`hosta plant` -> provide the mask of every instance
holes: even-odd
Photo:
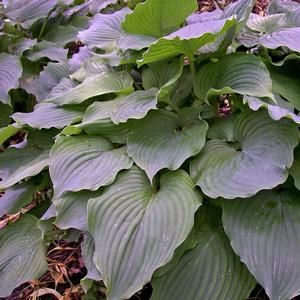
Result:
[[[0,36],[0,193],[0,297],[8,297],[21,283],[40,278],[47,270],[46,248],[56,232],[81,236],[82,253],[87,273],[81,284],[87,295],[95,284],[102,282],[108,300],[128,299],[148,284],[152,284],[152,300],[187,300],[204,299],[245,300],[258,283],[263,287],[271,300],[288,300],[300,294],[300,150],[299,142],[300,106],[300,3],[274,0],[269,3],[266,16],[251,14],[255,0],[240,0],[222,9],[199,15],[196,0],[157,0],[135,1],[99,0],[3,0],[1,5]],[[45,196],[31,204],[37,192]]]

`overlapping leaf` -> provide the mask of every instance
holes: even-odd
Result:
[[[184,171],[168,172],[161,177],[159,190],[157,191],[152,187],[145,173],[137,168],[134,168],[121,174],[112,186],[106,189],[102,196],[91,200],[88,207],[88,220],[90,231],[95,241],[95,249],[94,260],[97,267],[100,271],[107,288],[107,298],[111,300],[128,298],[150,281],[153,271],[170,260],[176,247],[184,241],[193,226],[193,215],[200,204],[201,198],[193,188],[193,184],[190,178]]]
[[[197,229],[197,241],[194,248],[186,252],[171,270],[162,276],[156,277],[152,281],[154,293],[151,299],[158,300],[162,299],[167,300],[171,300],[175,299],[182,300],[207,299],[224,300],[230,299],[235,300],[246,299],[255,285],[255,281],[244,265],[240,262],[239,257],[235,255],[225,234],[216,217],[218,212],[211,208],[202,211],[202,221]]]
[[[38,103],[47,98],[53,88],[60,82],[62,78],[68,77],[69,69],[68,64],[63,62],[64,63],[52,63],[50,62],[39,75],[37,78],[31,77],[26,78],[21,84],[21,87],[27,91],[27,92],[32,94],[36,96]]]
[[[46,17],[50,11],[54,8],[57,3],[57,0],[4,0],[3,3],[5,8],[5,12],[8,17],[16,22],[20,22],[24,28],[28,29],[36,20]]]
[[[101,275],[99,271],[95,265],[93,258],[95,250],[95,243],[93,238],[91,234],[87,232],[84,232],[84,238],[81,249],[82,249],[82,255],[85,267],[87,268],[88,272],[86,276],[83,280],[87,278],[90,279],[97,280],[97,281],[101,280]]]
[[[66,107],[58,106],[52,103],[41,103],[36,105],[33,112],[29,113],[17,113],[13,114],[13,118],[17,123],[19,125],[27,124],[33,128],[37,128],[40,129],[44,128],[48,129],[53,127],[56,128],[62,128],[75,122],[80,121],[83,116],[86,107],[80,106],[68,106]]]
[[[224,212],[223,219],[224,228],[231,242],[232,247],[258,281],[265,289],[271,300],[277,300],[290,299],[299,294],[300,291],[299,286],[300,282],[299,269],[299,252],[300,240],[298,228],[299,224],[300,209],[299,202],[299,192],[289,191],[269,191],[262,192],[250,199],[238,199],[223,202],[223,208]]]
[[[19,86],[18,79],[21,77],[22,73],[22,67],[18,57],[16,56],[4,53],[0,53],[0,102],[4,103],[8,103],[9,101],[9,97],[8,93],[10,89],[16,88]]]
[[[125,148],[113,149],[113,144],[101,137],[81,135],[72,137],[63,136],[59,137],[56,142],[50,153],[50,161],[49,168],[50,174],[53,184],[56,197],[63,195],[66,191],[79,191],[84,189],[95,190],[102,186],[110,184],[113,182],[118,172],[123,169],[128,169],[132,166],[132,162],[128,156]]]
[[[207,123],[199,117],[197,110],[187,109],[177,115],[171,112],[161,110],[151,112],[142,120],[136,123],[131,132],[128,139],[128,153],[137,165],[146,172],[151,181],[156,173],[163,168],[174,170],[178,169],[186,159],[199,153],[202,149],[205,143],[206,132],[208,128]]]
[[[15,287],[29,280],[37,279],[47,271],[47,262],[44,249],[41,232],[36,225],[38,220],[36,217],[27,214],[23,216],[15,223],[2,228],[0,232],[0,278],[1,282],[0,291],[0,297],[8,297]]]
[[[26,205],[32,201],[33,195],[37,187],[37,185],[32,181],[26,181],[28,182],[21,183],[13,186],[5,191],[5,194],[0,197],[0,217],[1,217],[5,214],[11,214],[18,213],[22,207]]]
[[[273,120],[279,120],[284,117],[291,118],[295,123],[300,124],[300,116],[294,113],[294,107],[289,103],[283,99],[278,95],[275,96],[276,101],[276,105],[275,103],[267,103],[258,98],[246,96],[244,98],[244,103],[248,103],[249,107],[253,110],[257,111],[260,107],[266,107],[270,116]]]
[[[268,97],[273,98],[272,89],[272,82],[267,68],[258,58],[252,55],[244,53],[236,53],[225,56],[216,62],[211,62],[203,66],[198,73],[194,85],[194,91],[198,98],[205,100],[218,95],[233,93],[258,97]]]
[[[137,62],[139,66],[150,63],[158,61],[165,59],[173,58],[181,54],[185,55],[192,60],[195,52],[201,47],[207,44],[215,41],[217,37],[226,32],[229,28],[235,24],[235,21],[233,19],[229,20],[223,19],[224,20],[219,20],[208,22],[190,24],[160,39],[155,43],[151,45],[147,51],[144,54],[142,59]]]
[[[102,191],[94,191],[96,192],[88,191],[82,191],[78,192],[69,192],[62,196],[57,198],[51,199],[55,207],[56,216],[55,223],[59,228],[64,229],[74,228],[80,230],[88,230],[87,225],[87,205],[89,200],[98,196],[101,195]]]
[[[293,160],[293,151],[299,141],[297,128],[288,121],[283,120],[279,122],[272,121],[265,112],[248,112],[246,111],[238,116],[234,123],[234,138],[236,143],[229,143],[219,140],[212,140],[207,142],[202,152],[191,163],[190,171],[193,178],[205,194],[212,198],[222,197],[229,199],[239,197],[248,198],[261,190],[273,188],[286,181],[288,174],[286,168],[291,167]]]
[[[121,71],[116,73],[105,73],[88,77],[82,83],[78,85],[74,88],[59,96],[48,99],[47,101],[55,103],[59,105],[74,104],[78,104],[83,102],[89,98],[105,94],[112,93],[128,92],[132,91],[132,87],[133,81],[131,77],[126,71]]]
[[[122,26],[125,31],[141,35],[147,35],[159,38],[160,37],[167,35],[178,28],[191,13],[197,9],[197,2],[194,0],[187,0],[183,2],[179,0],[167,0],[163,1],[157,0],[149,0],[144,3],[138,4],[135,9],[133,13],[127,15],[125,20]]]
[[[56,132],[52,131],[42,131],[38,132],[30,131],[29,134],[27,146],[24,148],[9,148],[4,152],[0,154],[0,177],[3,181],[0,181],[0,188],[5,188],[9,187],[23,179],[28,177],[33,176],[41,172],[48,165],[49,161],[49,152],[51,147],[53,143],[53,137]]]
[[[115,47],[117,39],[121,36],[121,23],[124,19],[126,14],[130,12],[130,9],[125,8],[112,14],[98,14],[92,19],[89,29],[79,32],[78,37],[81,40],[86,44],[91,47],[96,47],[106,49],[111,49]]]

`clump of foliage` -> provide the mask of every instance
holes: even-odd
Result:
[[[145,1],[87,0],[3,0],[0,42],[0,142],[2,146],[0,156],[0,217],[7,222],[0,231],[0,297],[9,296],[13,289],[26,281],[39,278],[48,270],[44,249],[56,230],[83,234],[82,254],[88,273],[81,283],[88,294],[94,283],[102,281],[106,288],[106,297],[110,300],[128,299],[150,281],[153,288],[152,300],[246,299],[257,283],[263,286],[272,300],[286,300],[300,294],[300,150],[299,144],[300,104],[300,3],[276,0],[270,1],[266,17],[251,14],[255,0],[239,0],[223,9],[197,15],[197,0],[149,0]],[[38,202],[33,209],[27,208],[34,194],[43,189],[48,195]]]

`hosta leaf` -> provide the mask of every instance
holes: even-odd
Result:
[[[44,40],[38,43],[34,46],[33,50],[26,55],[28,59],[32,61],[36,61],[40,59],[45,57],[48,58],[53,61],[62,62],[66,61],[68,52],[68,50],[61,47],[60,43],[49,42]]]
[[[127,8],[123,8],[123,9],[112,14],[99,14],[95,15],[90,24],[90,27],[86,30],[79,32],[78,37],[83,42],[87,45],[91,47],[96,47],[104,49],[111,49],[116,46],[116,42],[118,38],[121,34],[121,23],[124,19],[126,14],[131,10]]]
[[[121,71],[116,73],[103,73],[99,75],[95,75],[87,78],[80,84],[71,90],[59,96],[50,99],[47,101],[55,103],[59,105],[72,104],[77,104],[83,102],[89,98],[105,94],[112,93],[128,92],[132,91],[132,87],[133,81],[131,77],[126,71]]]
[[[262,16],[255,14],[253,14],[247,22],[247,26],[252,30],[264,33],[270,33],[276,30],[285,26],[286,24],[286,15],[284,14],[277,14],[266,16]]]
[[[296,2],[291,0],[281,1],[283,0],[272,0],[268,6],[267,10],[268,14],[283,13],[285,13],[291,11],[300,7],[299,3]]]
[[[300,275],[298,271],[300,266],[299,252],[300,242],[300,237],[298,229],[299,225],[300,210],[299,199],[299,192],[289,191],[265,191],[249,199],[239,199],[228,201],[223,201],[223,222],[225,230],[231,242],[232,247],[258,281],[265,289],[271,300],[280,300],[291,299],[300,293]]]
[[[151,181],[156,173],[163,168],[174,170],[178,169],[186,159],[199,153],[202,149],[205,143],[206,132],[208,128],[207,123],[199,117],[197,110],[193,109],[187,109],[178,114],[162,110],[150,112],[144,119],[136,123],[128,139],[128,153],[137,165],[146,172]]]
[[[237,116],[238,115],[231,115],[231,116],[224,118],[219,119],[215,119],[209,124],[209,128],[207,133],[207,137],[210,139],[215,140],[213,139],[219,140],[223,140],[229,142],[233,142],[235,141],[234,132],[234,123]]]
[[[142,288],[144,284],[150,281],[153,271],[170,260],[176,247],[184,241],[192,227],[194,214],[202,199],[193,188],[193,184],[189,177],[184,171],[168,172],[161,176],[159,191],[155,191],[145,174],[139,168],[134,168],[119,175],[114,184],[107,188],[101,197],[90,200],[88,207],[88,220],[90,231],[95,241],[95,249],[94,260],[97,267],[100,271],[107,288],[107,296],[108,300],[126,299]]]
[[[0,231],[0,278],[1,282],[0,291],[0,297],[8,297],[15,288],[28,280],[37,279],[47,271],[47,261],[45,256],[42,238],[40,230],[36,226],[38,219],[31,215],[28,214],[21,217],[16,223],[8,225]]]
[[[95,265],[93,258],[95,250],[95,242],[91,234],[90,233],[86,231],[83,235],[84,239],[82,245],[81,243],[82,256],[84,264],[87,269],[88,272],[86,276],[83,280],[87,278],[89,278],[98,281],[102,279],[99,271]]]
[[[19,58],[16,56],[4,53],[0,53],[0,102],[7,103],[9,102],[9,97],[8,93],[10,89],[13,89],[18,87],[19,86],[18,79],[21,77],[22,73],[22,67],[20,63]]]
[[[59,228],[63,229],[74,228],[80,230],[88,230],[87,225],[87,205],[89,200],[100,195],[102,191],[90,192],[92,191],[82,191],[78,192],[71,192],[67,193],[61,197],[52,199],[52,201],[55,207],[56,214],[56,218],[55,223]]]
[[[264,47],[273,49],[284,46],[284,47],[288,47],[290,50],[300,52],[300,41],[299,43],[300,35],[300,28],[288,28],[286,29],[281,29],[272,33],[265,35],[264,36],[260,38],[258,42],[264,46]]]
[[[11,123],[11,119],[10,117],[13,112],[13,110],[11,106],[10,105],[1,103],[1,100],[0,103],[0,127],[4,127],[9,125]]]
[[[28,29],[36,20],[46,17],[51,10],[56,6],[57,0],[4,0],[3,3],[5,8],[4,12],[10,19],[16,22],[20,22],[24,28]]]
[[[289,170],[289,172],[293,178],[294,180],[295,185],[298,190],[300,190],[300,148],[298,147],[297,147],[294,154],[294,161],[292,166]]]
[[[276,95],[275,97],[276,101],[276,105],[275,103],[270,104],[265,102],[258,98],[246,96],[244,98],[244,103],[248,103],[249,107],[253,110],[257,111],[260,107],[266,107],[270,116],[273,120],[279,120],[284,117],[290,118],[295,122],[300,125],[300,116],[294,113],[294,108],[291,104],[284,100],[278,95]]]
[[[182,300],[208,299],[213,300],[237,300],[246,299],[254,287],[256,282],[243,264],[233,251],[231,247],[228,239],[218,221],[216,214],[215,209],[208,210],[206,209],[201,212],[205,215],[198,229],[198,239],[195,247],[184,254],[174,268],[162,276],[155,277],[152,283],[154,292],[151,299],[156,300],[160,299],[169,300],[177,299]]]
[[[108,6],[108,5],[112,4],[116,4],[117,2],[117,0],[91,0],[89,3],[89,10],[92,14],[96,14],[97,13]]]
[[[271,76],[272,82],[273,90],[279,94],[287,100],[298,110],[300,110],[300,101],[299,97],[300,89],[300,80],[298,75],[299,71],[294,61],[288,61],[282,66],[275,66],[269,63],[267,66]]]
[[[111,120],[116,124],[123,123],[130,119],[141,119],[146,116],[149,110],[156,109],[157,99],[156,100],[157,89],[153,88],[145,91],[137,91],[132,93],[127,96],[122,96],[117,99],[113,100],[116,104],[113,109],[111,116]]]
[[[83,120],[83,124],[90,123],[94,121],[110,118],[115,124],[123,123],[130,119],[142,119],[147,114],[150,109],[156,109],[157,100],[156,95],[158,91],[156,88],[152,88],[144,91],[136,91],[128,95],[124,96],[120,96],[114,100],[102,102],[95,102],[89,106],[86,112]]]
[[[27,146],[24,148],[20,148],[20,149],[12,147],[8,148],[4,153],[0,153],[0,178],[2,178],[2,181],[0,181],[0,189],[9,187],[23,179],[28,177],[33,176],[41,172],[48,165],[49,161],[49,151],[52,145],[52,139],[56,132],[54,131],[42,131],[38,132],[30,131],[29,134]]]
[[[148,89],[154,87],[158,88],[160,89],[156,98],[160,101],[164,101],[168,103],[171,101],[172,92],[176,89],[176,82],[182,74],[184,65],[183,58],[180,58],[164,64],[155,64],[151,65],[143,70],[141,75],[144,88]]]
[[[192,59],[194,53],[201,47],[209,43],[212,43],[219,36],[228,30],[232,26],[233,26],[235,22],[232,18],[231,20],[218,20],[209,22],[197,23],[188,25],[160,39],[155,43],[151,45],[147,51],[144,54],[142,59],[137,62],[139,66],[150,63],[166,59],[175,57],[181,54],[184,54]]]
[[[52,89],[60,82],[62,78],[68,77],[69,67],[67,63],[54,63],[50,62],[39,75],[37,78],[31,77],[27,78],[21,83],[21,87],[29,93],[33,94],[36,98],[38,102],[39,102],[47,98]]]
[[[193,0],[188,0],[184,1],[178,0],[166,0],[162,1],[158,0],[148,0],[144,3],[138,4],[135,9],[133,13],[127,15],[125,20],[122,26],[125,31],[130,32],[136,34],[153,36],[154,37],[161,37],[170,33],[179,27],[190,14],[198,8],[197,1]]]
[[[85,111],[85,107],[77,106],[69,106],[65,107],[58,106],[52,103],[41,103],[36,105],[33,112],[27,113],[16,113],[12,116],[19,126],[20,125],[26,124],[34,128],[40,129],[44,128],[48,129],[53,127],[56,128],[62,128],[75,122],[80,121]]]
[[[136,123],[132,120],[130,120],[126,123],[122,123],[118,125],[114,124],[109,116],[104,115],[105,110],[99,114],[95,109],[91,107],[87,112],[81,124],[75,125],[77,126],[70,131],[76,133],[79,129],[79,131],[83,130],[85,132],[90,135],[99,135],[108,139],[113,143],[124,144],[126,143],[127,139],[132,127]]]
[[[31,49],[32,49],[37,42],[37,41],[35,38],[34,40],[25,38],[17,38],[14,44],[10,44],[8,48],[9,48],[10,53],[19,57],[21,57],[22,56],[24,51]]]
[[[103,138],[94,136],[79,135],[70,137],[64,136],[59,137],[50,153],[50,161],[49,168],[50,174],[53,184],[56,197],[60,196],[67,191],[79,191],[84,189],[95,190],[102,186],[110,184],[113,182],[118,172],[123,169],[129,169],[132,165],[132,161],[128,156],[125,148],[114,149],[111,143]]]
[[[272,82],[267,68],[258,58],[253,55],[242,53],[233,53],[222,58],[217,62],[211,62],[203,66],[198,73],[194,85],[195,94],[202,100],[215,96],[223,94],[234,93],[245,95],[260,97],[268,97],[273,98],[272,89]]]
[[[191,14],[186,20],[187,25],[196,23],[200,23],[204,22],[217,20],[221,18],[223,11],[217,7],[216,9],[210,12],[195,13]]]
[[[52,89],[49,95],[49,98],[53,98],[58,97],[65,94],[65,93],[69,92],[75,88],[77,84],[76,83],[76,82],[68,78],[62,78],[60,82]]]
[[[214,140],[207,142],[202,152],[191,163],[191,174],[195,181],[201,188],[204,193],[212,198],[222,197],[230,199],[237,197],[249,197],[263,189],[271,189],[286,181],[288,174],[286,169],[292,165],[293,159],[293,150],[299,141],[297,129],[287,120],[283,120],[276,122],[270,119],[265,111],[253,112],[246,111],[238,116],[234,123],[234,138],[236,142],[230,144],[220,140]]]
[[[94,75],[98,75],[105,72],[109,73],[110,69],[109,67],[102,59],[95,55],[94,55],[89,58],[83,61],[83,63],[79,69],[74,73],[70,76],[70,78],[77,81],[82,82],[86,79],[84,78]]]
[[[70,68],[70,72],[74,72],[78,70],[83,63],[89,58],[91,57],[92,53],[91,49],[90,49],[86,46],[80,48],[78,53],[75,53],[69,61]]]
[[[80,28],[73,26],[69,24],[70,25],[61,26],[63,25],[51,26],[47,31],[43,37],[43,40],[51,42],[55,42],[58,46],[59,43],[63,48],[67,43],[77,40],[77,35],[79,30],[83,28],[80,27]]]
[[[5,191],[4,195],[0,196],[0,217],[1,217],[5,214],[14,214],[19,212],[22,207],[26,205],[32,201],[34,192],[36,191],[37,185],[32,181],[28,181],[12,186]]]
[[[121,50],[125,51],[129,49],[141,50],[142,49],[148,47],[152,44],[157,41],[157,39],[153,37],[145,35],[141,35],[126,33],[123,32],[117,41],[117,48],[121,49]]]

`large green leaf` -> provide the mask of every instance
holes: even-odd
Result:
[[[85,231],[83,235],[84,239],[81,245],[82,255],[83,260],[84,264],[88,271],[86,276],[83,280],[88,279],[86,278],[92,279],[97,281],[101,280],[101,275],[99,271],[95,265],[93,258],[95,250],[95,242],[92,236],[89,232]]]
[[[283,0],[272,0],[268,6],[267,10],[268,14],[282,13],[286,13],[294,10],[300,8],[300,4],[295,1],[291,0],[281,1]]]
[[[287,47],[293,51],[295,51],[300,52],[300,28],[298,27],[296,28],[290,28],[282,29],[266,35],[260,38],[258,42],[264,46],[264,47],[274,49],[282,46]]]
[[[121,35],[121,23],[124,19],[126,14],[130,12],[130,9],[124,8],[112,14],[97,14],[92,20],[89,28],[83,31],[79,32],[78,37],[83,42],[87,45],[91,47],[96,47],[104,49],[113,49],[116,45],[117,40]]]
[[[68,50],[63,48],[62,47],[60,43],[51,42],[43,40],[35,45],[33,48],[33,50],[26,53],[26,57],[30,60],[35,61],[37,61],[42,58],[47,58],[53,61],[62,62],[66,61],[67,59]]]
[[[289,101],[297,110],[300,110],[300,101],[299,97],[300,91],[300,80],[298,75],[299,71],[297,65],[293,60],[292,61],[288,61],[282,66],[275,66],[269,63],[267,64],[272,80],[273,90]]]
[[[217,208],[201,209],[201,221],[197,229],[197,239],[196,246],[192,249],[186,252],[171,270],[162,276],[156,277],[152,281],[154,293],[151,299],[156,300],[164,299],[165,300],[193,300],[198,299],[221,300],[237,300],[246,299],[254,287],[256,282],[243,264],[233,251],[220,223]]]
[[[129,169],[132,165],[132,161],[128,156],[125,148],[113,149],[113,145],[108,141],[101,137],[81,135],[77,136],[62,136],[58,138],[50,153],[50,159],[49,168],[50,174],[53,184],[56,197],[59,197],[67,191],[79,191],[84,189],[95,190],[102,186],[110,184],[113,182],[118,172],[123,169]]]
[[[50,62],[38,76],[39,77],[34,76],[25,78],[21,83],[21,87],[29,93],[33,94],[36,98],[38,102],[39,102],[47,98],[53,88],[59,83],[62,78],[68,77],[69,66],[66,62],[60,63],[54,63]]]
[[[100,195],[102,191],[81,191],[79,192],[69,192],[60,197],[52,199],[52,201],[55,207],[56,215],[55,223],[59,228],[64,229],[74,228],[80,230],[88,230],[87,225],[87,205],[89,200],[96,197]]]
[[[285,26],[286,24],[286,15],[282,13],[281,14],[277,14],[266,16],[262,16],[254,14],[253,14],[247,22],[247,26],[252,30],[264,33],[270,33],[276,30]],[[265,37],[262,38],[265,39]]]
[[[73,123],[80,121],[83,116],[86,107],[80,106],[58,106],[52,103],[41,103],[36,105],[33,112],[27,113],[16,113],[12,115],[13,119],[17,122],[18,125],[22,125],[26,124],[34,128],[42,129],[43,128],[62,128]]]
[[[16,56],[4,53],[0,53],[0,102],[7,103],[9,102],[9,97],[8,93],[10,89],[17,88],[19,85],[18,79],[21,77],[22,73],[22,67],[20,63],[19,58]]]
[[[233,19],[229,20],[223,19],[225,20],[217,20],[209,22],[197,23],[191,24],[184,27],[160,39],[155,43],[151,45],[147,51],[144,54],[142,59],[137,61],[139,66],[147,64],[165,59],[172,58],[182,54],[186,55],[191,61],[195,52],[201,47],[216,40],[216,38],[226,32],[229,28],[235,24],[235,21]]]
[[[116,4],[117,2],[117,0],[93,0],[89,1],[89,10],[92,14],[96,14],[97,13],[108,6],[108,5],[112,4]]]
[[[162,175],[158,192],[151,185],[145,173],[135,167],[129,171],[120,174],[114,184],[107,188],[101,197],[90,200],[88,207],[88,224],[95,241],[95,249],[94,260],[97,267],[100,271],[107,289],[107,299],[113,300],[130,298],[134,293],[142,288],[144,284],[150,281],[153,271],[170,260],[175,250],[185,239],[192,228],[194,214],[201,202],[201,197],[194,189],[192,181],[184,171],[168,172]]]
[[[130,32],[136,34],[153,36],[154,37],[161,37],[170,33],[179,27],[185,20],[190,14],[198,8],[197,1],[193,0],[187,0],[183,1],[179,0],[166,0],[162,1],[158,0],[148,0],[144,3],[138,4],[135,9],[133,13],[127,15],[125,20],[122,26],[125,31]]]
[[[293,178],[294,180],[295,185],[298,190],[300,190],[300,148],[298,147],[297,147],[294,154],[294,161],[292,166],[289,170],[289,172]]]
[[[146,116],[149,110],[156,109],[157,100],[156,95],[158,91],[155,87],[148,90],[136,91],[128,95],[124,96],[120,96],[114,100],[102,102],[95,102],[89,106],[84,116],[82,123],[84,124],[99,120],[110,118],[115,124],[124,123],[129,119],[141,119]]]
[[[227,201],[223,201],[223,222],[225,230],[231,242],[232,247],[258,281],[265,289],[271,300],[284,300],[293,298],[300,293],[300,272],[299,274],[300,262],[299,250],[300,244],[300,236],[299,227],[300,213],[299,192],[295,192],[291,191],[264,191],[249,199],[239,199]]]
[[[3,181],[0,181],[0,189],[9,187],[23,179],[28,177],[33,176],[41,172],[48,165],[49,161],[49,152],[52,145],[52,139],[56,132],[52,131],[39,131],[41,132],[30,131],[29,133],[27,146],[24,148],[20,148],[20,149],[13,147],[8,148],[4,153],[0,153],[0,177]]]
[[[36,20],[46,17],[50,11],[54,8],[57,3],[57,0],[4,0],[3,3],[5,8],[4,11],[7,16],[12,20],[16,22],[20,22],[24,28],[28,29]]]
[[[273,188],[286,181],[288,174],[286,168],[291,167],[293,160],[293,150],[299,142],[298,131],[296,127],[288,120],[274,121],[269,117],[265,111],[253,112],[246,111],[238,116],[234,123],[234,139],[236,143],[229,143],[219,140],[212,140],[207,142],[203,150],[191,163],[190,169],[192,177],[206,195],[212,198],[222,197],[230,199],[237,197],[249,197],[261,190]]]
[[[11,122],[11,117],[10,117],[13,112],[13,110],[11,106],[7,104],[3,104],[0,100],[0,127],[4,127],[9,125]]]
[[[112,93],[128,92],[132,91],[132,87],[133,81],[131,77],[126,71],[121,71],[116,73],[103,73],[99,75],[94,75],[86,78],[83,82],[64,94],[53,98],[48,99],[47,101],[55,103],[59,105],[72,104],[77,104],[83,102],[89,98],[105,94]]]
[[[144,117],[150,109],[156,109],[156,105],[157,101],[156,97],[157,89],[153,88],[143,91],[137,91],[125,96],[120,96],[112,101],[95,102],[89,106],[83,118],[82,123],[76,126],[89,134],[96,135],[101,135],[109,139],[113,142],[122,144],[126,143],[128,136],[135,121],[132,119],[140,119]]]
[[[1,283],[0,288],[0,297],[9,297],[14,288],[29,280],[37,279],[47,271],[47,261],[45,255],[41,232],[37,227],[37,218],[31,215],[23,215],[18,221],[13,224],[8,225],[4,228],[0,230],[0,279]]]
[[[186,109],[177,114],[163,110],[150,112],[144,119],[136,123],[131,132],[128,139],[128,153],[137,165],[146,172],[151,181],[156,173],[163,168],[174,170],[178,169],[186,159],[199,153],[202,149],[205,143],[206,133],[208,126],[206,122],[200,119],[197,109]]]
[[[194,89],[196,96],[202,100],[208,99],[211,97],[223,94],[235,93],[252,96],[261,97],[268,97],[273,98],[272,89],[272,82],[267,68],[258,58],[253,55],[242,53],[236,53],[225,56],[216,62],[211,62],[203,66],[198,73],[195,81],[194,82]]]
[[[284,117],[286,117],[292,119],[295,123],[300,124],[300,116],[294,113],[294,107],[288,102],[283,99],[278,95],[274,95],[276,100],[276,103],[267,103],[264,101],[258,98],[254,97],[244,96],[244,100],[243,98],[244,103],[248,103],[249,107],[253,110],[257,111],[260,107],[266,107],[271,118],[277,121]]]
[[[34,192],[36,191],[37,185],[32,181],[28,181],[21,183],[13,186],[5,190],[5,191],[4,195],[0,196],[0,218],[5,214],[11,214],[18,213],[22,207],[26,205],[32,201]]]
[[[155,87],[160,89],[157,95],[157,99],[160,101],[164,101],[168,103],[172,102],[174,93],[178,87],[178,84],[176,87],[176,83],[182,74],[184,65],[183,57],[180,58],[163,64],[162,63],[152,64],[147,68],[143,69],[141,76],[144,88],[149,89]],[[187,89],[188,93],[191,90]]]
[[[132,126],[136,123],[134,122],[136,121],[130,120],[126,123],[124,123],[117,125],[112,122],[110,118],[103,118],[101,119],[84,119],[82,123],[75,126],[75,129],[80,131],[82,130],[89,135],[98,135],[104,137],[108,139],[113,143],[121,144],[125,144],[131,131]]]

